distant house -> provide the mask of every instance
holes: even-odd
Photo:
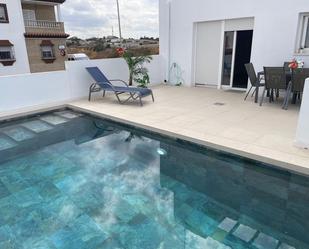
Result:
[[[66,0],[0,0],[0,75],[5,75],[25,73],[31,73],[51,71],[61,70],[65,70],[65,64],[66,54],[65,49],[66,39],[69,35],[65,33],[64,24],[61,19],[61,11],[60,6]]]

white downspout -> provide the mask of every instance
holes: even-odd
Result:
[[[168,62],[167,66],[168,78],[167,80],[169,83],[170,79],[170,75],[171,59],[171,0],[168,0]]]
[[[59,3],[57,6],[56,4],[57,14],[57,22],[62,22],[62,17],[60,5]]]

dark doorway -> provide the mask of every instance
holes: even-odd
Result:
[[[233,83],[232,87],[239,88],[247,88],[248,82],[248,76],[244,65],[250,62],[251,56],[252,42],[253,34],[253,30],[247,30],[243,31],[237,31],[236,46],[235,57],[234,68],[234,72]]]

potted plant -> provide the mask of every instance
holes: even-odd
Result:
[[[300,60],[293,59],[291,63],[290,61],[289,67],[293,70],[297,69],[298,68],[303,68],[304,66],[304,62]]]
[[[146,63],[150,63],[153,58],[151,57],[153,56],[146,55],[140,56],[136,56],[131,52],[123,48],[119,48],[116,50],[117,54],[125,60],[128,66],[129,72],[129,86],[133,86],[133,80],[139,84],[139,86],[143,87],[147,87],[147,85],[149,81],[148,69],[144,67],[145,62]]]

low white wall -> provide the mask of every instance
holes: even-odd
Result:
[[[56,72],[49,73],[27,74],[23,74],[12,76],[0,76],[0,112],[2,112],[35,106],[42,105],[47,103],[58,102],[68,99],[70,95],[69,86],[67,83],[67,73],[64,71],[60,71]]]
[[[117,58],[119,59],[107,59],[83,61],[74,61],[66,62],[66,71],[49,72],[45,73],[25,74],[10,76],[0,76],[0,112],[7,112],[32,107],[54,103],[64,102],[85,97],[88,95],[89,87],[94,81],[85,69],[86,67],[95,66],[99,67],[106,75],[109,79],[121,79],[127,81],[129,77],[128,67],[123,59]],[[162,67],[160,60],[160,56],[153,56],[153,61],[146,66],[149,70],[150,80],[152,84],[159,84],[163,82],[164,78]]]
[[[85,97],[88,93],[89,87],[94,81],[91,77],[87,72],[85,68],[87,67],[96,66],[100,68],[107,78],[112,79],[120,79],[128,82],[129,77],[129,73],[128,68],[125,61],[120,58],[115,58],[111,59],[107,59],[76,61],[66,61],[66,71],[67,69],[70,84],[71,94],[72,98]],[[161,84],[164,80],[163,70],[161,70],[160,56],[153,56],[153,59],[151,63],[145,65],[149,71],[150,80],[151,84]]]
[[[304,90],[302,103],[300,112],[299,119],[296,136],[296,145],[303,148],[309,148],[309,79],[307,79],[305,84],[305,88]]]

